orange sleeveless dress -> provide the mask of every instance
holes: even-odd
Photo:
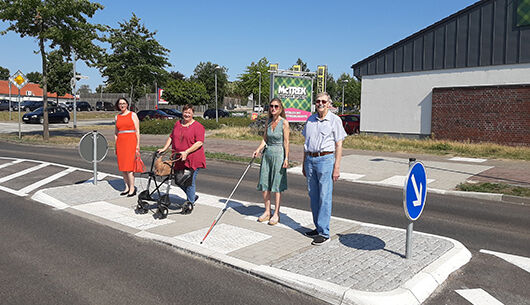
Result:
[[[130,112],[126,115],[117,115],[116,125],[118,132],[117,139],[115,145],[116,154],[118,163],[119,171],[133,171],[135,158],[136,148],[137,142],[134,123],[132,119],[132,112]]]

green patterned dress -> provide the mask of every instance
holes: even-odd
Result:
[[[271,126],[271,120],[269,120],[267,131],[267,142],[262,156],[259,183],[258,181],[257,190],[262,191],[281,192],[287,189],[287,178],[286,169],[282,167],[285,159],[285,152],[283,144],[283,118],[281,118],[274,131]]]

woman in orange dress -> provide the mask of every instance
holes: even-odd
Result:
[[[115,116],[115,148],[119,169],[122,173],[125,185],[125,190],[119,195],[130,197],[136,196],[136,188],[134,185],[134,172],[133,174],[136,153],[140,151],[140,142],[139,121],[136,113],[129,110],[129,102],[124,98],[119,98],[116,102],[115,106],[121,112]]]

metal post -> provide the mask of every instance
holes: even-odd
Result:
[[[215,100],[216,116],[216,122],[218,122],[218,105],[217,88],[217,69],[216,67],[214,71],[215,79]]]
[[[408,224],[406,232],[406,251],[405,255],[406,259],[409,259],[411,257],[412,253],[412,241],[413,227],[413,223],[412,221]],[[409,169],[416,160],[415,158],[409,158]]]
[[[342,109],[341,114],[344,114],[344,88],[345,86],[343,82],[342,95]]]
[[[9,119],[11,122],[12,118],[12,108],[11,104],[12,106],[11,93],[11,82],[10,80],[8,81],[9,87],[9,105],[8,103],[9,111]]]
[[[407,227],[406,236],[406,259],[408,259],[410,258],[412,254],[411,251],[412,253],[411,247],[412,249],[412,240],[413,226],[413,222],[410,222]]]
[[[20,107],[21,109],[20,100],[20,87],[18,90],[18,117],[19,133],[19,140],[21,140],[21,111]]]
[[[94,177],[93,184],[96,185],[97,185],[97,134],[98,136],[97,130],[94,130],[93,133],[93,159]]]
[[[259,93],[258,106],[258,110],[262,109],[261,108],[261,72],[258,71],[259,77]],[[260,110],[259,112],[261,112]]]
[[[73,100],[73,128],[76,128],[77,126],[76,108],[76,81],[77,83],[76,74],[76,56],[74,52],[73,61],[73,77],[72,82]]]

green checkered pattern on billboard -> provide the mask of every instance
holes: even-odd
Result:
[[[306,111],[311,111],[312,84],[312,79],[302,78],[289,77],[285,76],[274,76],[274,97],[279,97],[282,101],[285,108],[294,108]],[[307,97],[303,99],[295,98],[287,98],[283,97],[279,94],[279,90],[280,86],[287,87],[299,87],[306,88]]]
[[[529,26],[530,24],[530,0],[519,0],[517,6],[517,16],[516,26]]]

